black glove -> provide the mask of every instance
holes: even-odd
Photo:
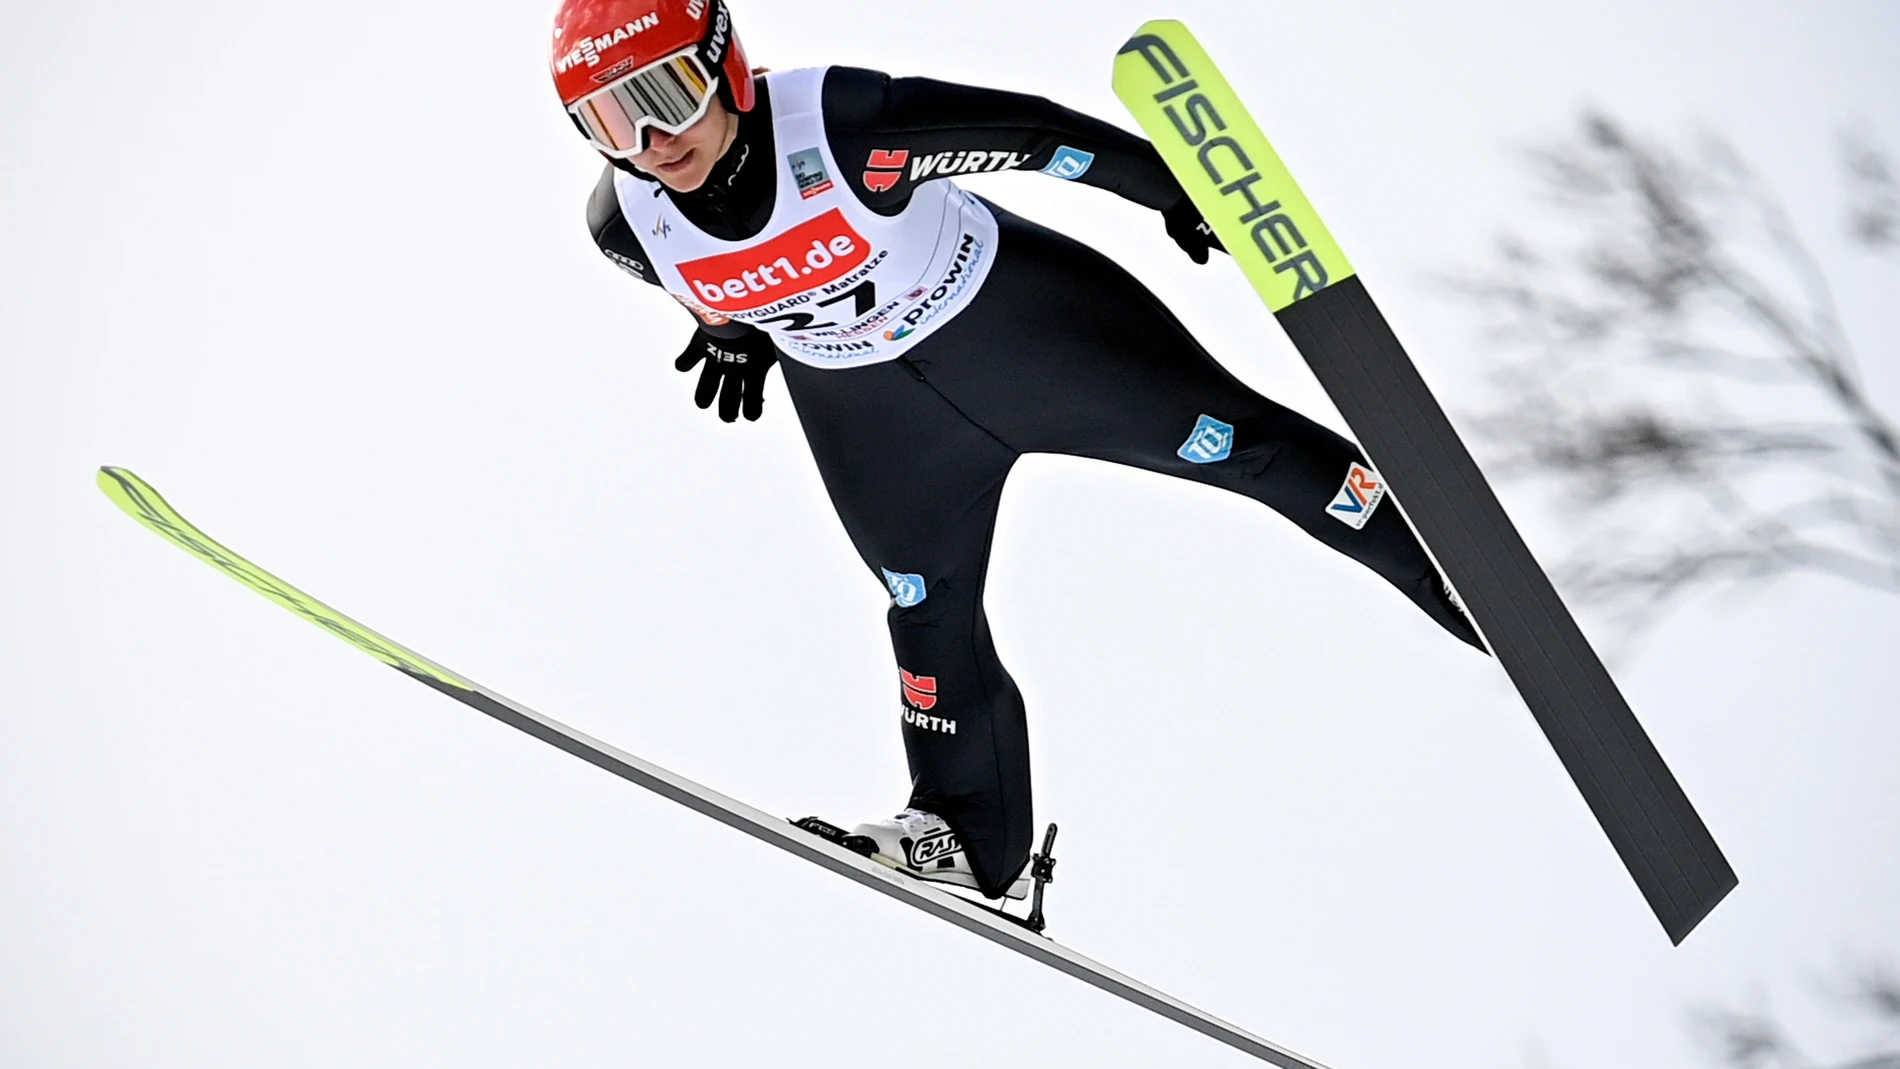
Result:
[[[764,379],[779,356],[768,335],[761,331],[753,331],[737,339],[722,339],[699,329],[675,363],[676,370],[688,372],[697,364],[705,360],[695,392],[695,404],[702,409],[710,408],[716,395],[719,400],[718,418],[729,423],[734,422],[742,411],[748,421],[757,421],[762,413]]]
[[[1184,194],[1177,202],[1163,212],[1167,234],[1198,264],[1207,264],[1211,250],[1227,251],[1190,198]]]

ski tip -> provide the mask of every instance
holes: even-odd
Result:
[[[95,482],[102,490],[130,483],[149,488],[147,483],[128,469],[111,465],[101,465],[96,473]]]
[[[127,515],[163,534],[164,528],[179,525],[190,527],[154,487],[128,469],[104,464],[96,473],[95,482],[102,493]]]
[[[1127,40],[1117,52],[1118,56],[1141,53],[1157,41],[1176,40],[1194,40],[1192,33],[1182,21],[1174,19],[1157,19],[1143,23]]]
[[[95,477],[95,483],[101,491],[121,509],[136,517],[142,512],[133,501],[135,496],[157,497],[156,491],[130,470],[110,465],[101,465]]]
[[[1112,89],[1153,143],[1155,149],[1268,307],[1276,314],[1353,276],[1352,266],[1239,96],[1194,34],[1178,19],[1146,22],[1121,48],[1114,61]],[[1209,126],[1222,132],[1219,138],[1208,139]]]
[[[1177,19],[1155,19],[1144,22],[1131,36],[1130,43],[1144,36],[1179,35],[1192,35],[1185,23]]]
[[[262,568],[223,545],[184,518],[154,488],[126,468],[101,466],[95,482],[114,504],[145,527],[275,603],[373,657],[427,683],[462,693],[479,693],[479,688],[471,681],[377,633]]]

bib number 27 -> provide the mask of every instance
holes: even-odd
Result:
[[[816,307],[824,308],[849,300],[854,300],[853,318],[860,318],[868,314],[877,307],[875,283],[868,279],[853,288],[822,301],[816,302]],[[836,321],[818,322],[814,314],[802,311],[796,311],[752,322],[754,326],[764,328],[771,324],[784,324],[787,331],[795,333],[840,326]]]

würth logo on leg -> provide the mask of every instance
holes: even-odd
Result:
[[[926,715],[938,703],[938,685],[936,677],[916,675],[900,668],[900,677],[904,704],[903,715],[905,723],[926,730],[953,735],[957,734],[957,724],[955,720]]]
[[[900,668],[900,677],[904,698],[907,704],[920,711],[928,711],[937,704],[937,678],[927,676],[918,676]]]

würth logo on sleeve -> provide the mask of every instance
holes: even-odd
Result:
[[[1387,491],[1384,484],[1374,471],[1355,462],[1350,468],[1344,485],[1328,508],[1329,514],[1356,529],[1363,529]]]
[[[911,165],[911,177],[913,181],[922,181],[931,177],[946,178],[962,174],[986,173],[1016,168],[1029,159],[1029,154],[1001,151],[968,150],[964,151],[948,151],[916,158]]]
[[[875,192],[886,192],[894,188],[903,177],[903,170],[911,157],[908,149],[891,150],[877,149],[870,152],[866,165],[867,169],[862,176],[866,189]]]
[[[678,269],[689,288],[708,308],[723,314],[753,311],[837,281],[864,263],[870,257],[870,246],[837,208],[771,239],[740,251],[681,263]]]

